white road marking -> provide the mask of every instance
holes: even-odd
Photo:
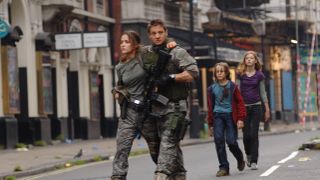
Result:
[[[271,174],[277,169],[281,166],[279,165],[275,165],[273,166],[266,171],[264,173],[260,175],[261,177],[265,176],[269,176]],[[292,152],[288,157],[287,157],[278,162],[278,164],[282,164],[295,157],[299,152],[297,151]]]
[[[279,165],[275,165],[273,166],[266,171],[262,174],[260,175],[261,177],[264,176],[268,176],[272,173],[278,168],[281,166]]]
[[[278,162],[279,163],[281,164],[284,163],[289,160],[295,157],[299,152],[297,151],[292,152],[288,157],[287,157]]]
[[[110,160],[105,160],[103,161],[96,162],[80,165],[78,165],[67,168],[54,171],[49,171],[42,174],[34,175],[29,177],[25,177],[20,180],[35,180],[40,178],[45,177],[61,174],[72,171],[82,168],[86,167],[100,164],[108,162]]]

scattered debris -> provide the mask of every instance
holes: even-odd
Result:
[[[301,157],[301,159],[300,157],[298,161],[302,162],[312,160],[308,157]]]

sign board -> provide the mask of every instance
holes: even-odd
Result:
[[[82,47],[82,34],[80,33],[70,33],[66,34],[56,34],[55,37],[55,46],[56,50],[64,50],[81,49]]]
[[[9,28],[8,24],[4,21],[0,19],[0,39],[4,37],[8,34],[9,30]]]
[[[242,58],[244,55],[246,51],[242,50],[233,49],[225,47],[217,47],[217,55],[218,59],[223,60],[237,62],[241,62]]]
[[[299,49],[301,60],[301,64],[307,64],[310,57],[310,51],[311,53],[310,49],[306,48],[301,48]],[[313,55],[312,58],[312,64],[316,64],[320,63],[317,61],[320,61],[319,56],[320,58],[320,49],[316,49],[318,48],[314,49]]]
[[[103,47],[107,47],[108,45],[108,36],[107,32],[95,32],[93,33],[84,33],[83,36],[83,44],[84,48],[90,48]]]

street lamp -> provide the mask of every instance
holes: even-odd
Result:
[[[214,24],[220,24],[221,22],[222,13],[220,9],[216,7],[215,3],[213,0],[211,8],[206,12],[208,13],[206,13],[209,20],[209,23]]]
[[[260,19],[257,20],[252,23],[252,27],[254,31],[258,36],[262,36],[265,35],[266,31],[265,21]]]

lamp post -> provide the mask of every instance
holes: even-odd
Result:
[[[269,84],[269,77],[266,72],[267,70],[266,67],[266,62],[264,48],[264,37],[266,33],[266,28],[265,21],[260,19],[257,19],[252,25],[253,28],[255,32],[259,37],[260,35],[261,41],[261,59],[263,62],[263,64],[262,69],[264,73],[266,73],[266,83]],[[264,131],[269,131],[270,129],[270,121],[266,121],[265,119],[264,124]],[[267,84],[266,88],[269,89],[269,87]],[[268,90],[267,92],[269,92]]]
[[[212,3],[211,7],[207,12],[206,14],[209,20],[209,23],[213,25],[213,26],[217,26],[218,30],[220,28],[223,28],[223,24],[221,23],[222,15],[222,11],[218,8],[216,7],[215,2],[216,1],[212,1]],[[217,40],[216,35],[213,31],[213,42],[214,58],[215,62],[218,58],[217,53]]]
[[[202,124],[200,117],[199,110],[199,103],[197,97],[197,91],[196,84],[194,81],[191,85],[190,100],[190,110],[189,108],[190,114],[190,118],[192,121],[190,128],[190,138],[200,138],[200,132]],[[194,34],[193,7],[193,0],[189,0],[189,7],[190,27],[190,52],[191,56],[194,56],[194,44],[193,42],[194,38]]]

